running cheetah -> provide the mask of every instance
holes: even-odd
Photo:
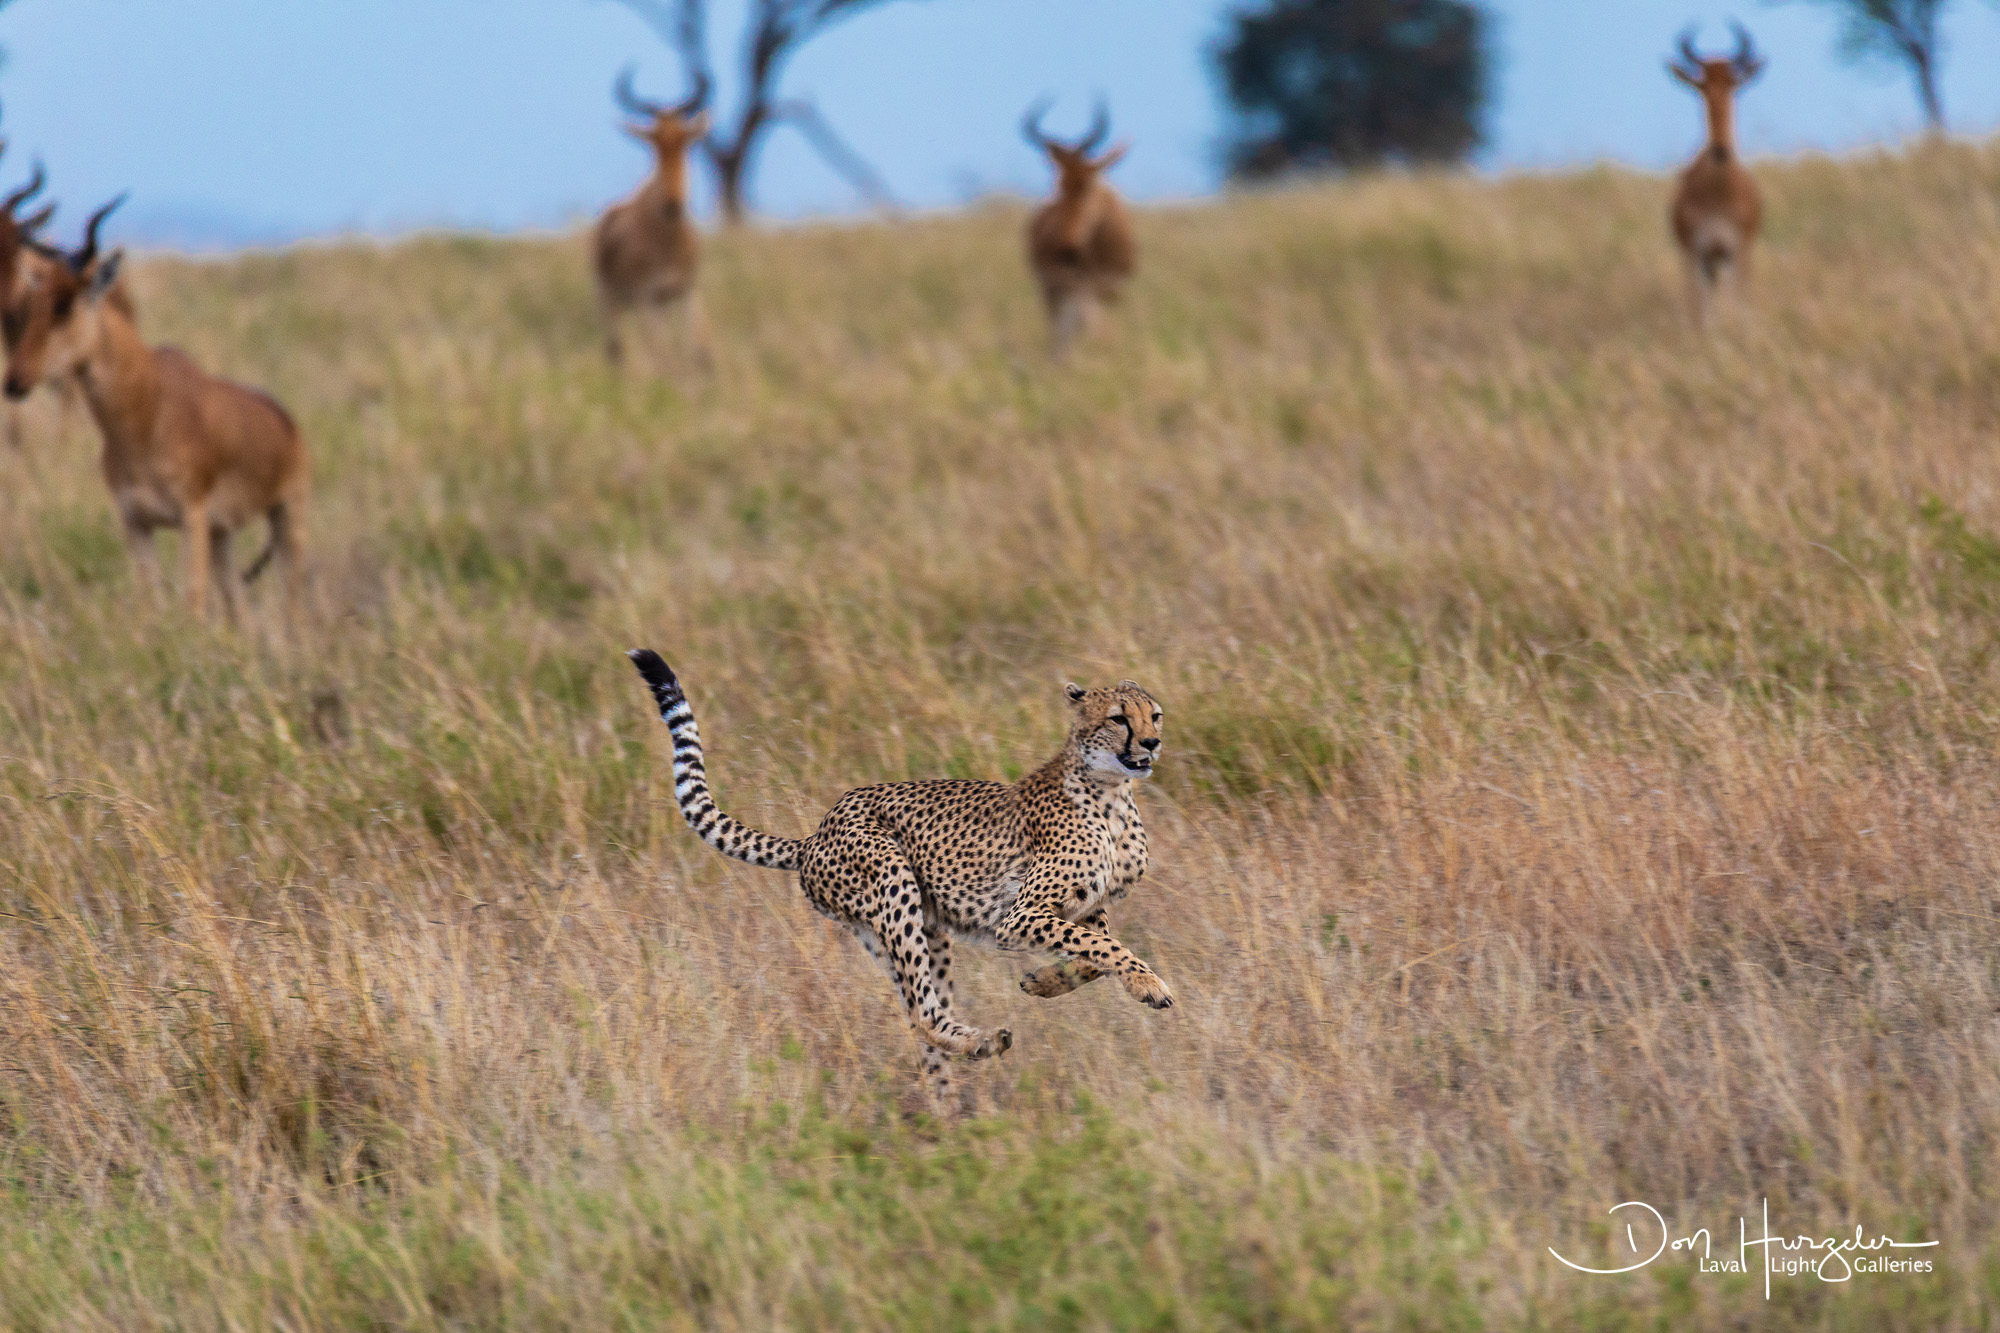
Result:
[[[1025,992],[1053,998],[1107,974],[1117,974],[1133,997],[1158,1010],[1172,1007],[1175,998],[1158,975],[1107,932],[1105,905],[1123,898],[1147,870],[1148,844],[1133,793],[1133,779],[1149,777],[1160,750],[1162,709],[1144,689],[1129,679],[1112,688],[1064,687],[1074,714],[1067,742],[1051,760],[1016,784],[940,779],[854,788],[834,805],[813,834],[799,841],[755,831],[721,812],[710,795],[697,723],[675,674],[654,651],[640,648],[628,654],[651,690],[673,739],[675,791],[684,818],[704,841],[727,856],[768,868],[797,871],[801,888],[815,910],[847,927],[892,978],[913,1029],[924,1044],[925,1081],[940,1100],[948,1085],[948,1055],[977,1059],[1001,1054],[1012,1045],[1008,1029],[980,1030],[957,1021],[951,1012],[950,937],[1056,952],[1061,960],[1023,978]]]

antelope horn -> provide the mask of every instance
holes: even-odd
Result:
[[[1110,119],[1106,100],[1101,95],[1097,101],[1090,129],[1077,145],[1077,151],[1087,154],[1095,152],[1110,132]]]
[[[1761,72],[1765,62],[1755,49],[1750,33],[1740,22],[1732,21],[1732,27],[1736,37],[1737,46],[1731,60],[1740,79],[1746,81]]]
[[[707,102],[711,89],[711,81],[707,70],[696,70],[693,90],[689,97],[671,108],[671,115],[682,118],[690,118],[699,112]]]
[[[661,104],[650,102],[638,96],[632,86],[634,70],[629,64],[620,74],[614,86],[614,97],[623,109],[631,114],[650,118],[662,115],[667,109]]]
[[[107,216],[125,202],[128,194],[121,194],[92,214],[86,225],[84,242],[81,248],[67,259],[72,272],[83,273],[95,259],[98,251],[98,233],[100,226]]]
[[[1051,142],[1040,128],[1040,122],[1051,104],[1051,100],[1045,97],[1033,104],[1024,117],[1021,128],[1024,136],[1033,146],[1045,150],[1051,147]]]
[[[1693,44],[1696,28],[1691,24],[1680,33],[1677,44],[1678,55],[1687,65],[1698,71],[1702,65],[1702,59],[1695,49]]]
[[[18,230],[24,238],[31,236],[50,221],[57,208],[56,204],[50,203],[28,217],[19,221]]]
[[[37,159],[30,181],[18,190],[0,201],[0,214],[10,215],[21,205],[41,190],[45,182],[45,171],[42,163]]]

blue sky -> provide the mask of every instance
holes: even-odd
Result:
[[[665,96],[680,85],[680,69],[638,18],[608,0],[19,0],[0,13],[0,97],[10,149],[0,180],[16,179],[34,153],[45,157],[70,224],[95,200],[132,190],[119,230],[127,240],[201,248],[354,231],[390,234],[421,227],[542,228],[573,224],[632,187],[646,167],[642,150],[615,133],[609,82],[626,60],[638,59],[643,88]],[[1215,150],[1223,115],[1206,55],[1227,6],[1212,0],[894,0],[807,47],[785,77],[788,92],[812,95],[844,135],[872,159],[900,197],[918,207],[949,207],[986,190],[1040,190],[1047,172],[1014,129],[1024,105],[1044,92],[1060,96],[1051,128],[1082,124],[1095,92],[1110,96],[1119,133],[1136,145],[1116,179],[1134,197],[1157,199],[1196,196],[1217,188]],[[1833,19],[1819,6],[1741,0],[1732,8],[1694,0],[1494,0],[1498,87],[1482,169],[1544,168],[1608,159],[1657,168],[1689,154],[1698,135],[1695,101],[1662,73],[1661,62],[1682,23],[1699,17],[1716,45],[1732,12],[1751,24],[1771,59],[1770,72],[1742,103],[1740,133],[1752,153],[1786,153],[1898,140],[1919,128],[1915,98],[1899,71],[1856,69],[1837,60]],[[2000,3],[1956,0],[1949,16],[1944,100],[1955,132],[1988,133],[2000,128]],[[753,188],[763,212],[786,218],[855,212],[853,194],[786,131],[776,133]],[[710,34],[726,101],[743,0],[717,0]]]

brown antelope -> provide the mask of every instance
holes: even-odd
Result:
[[[99,257],[98,229],[122,196],[90,216],[81,248],[73,252],[36,246],[48,260],[9,313],[14,335],[9,349],[4,394],[17,402],[45,380],[75,376],[103,439],[101,465],[134,558],[149,582],[159,582],[152,534],[159,527],[181,528],[186,597],[197,615],[203,614],[212,570],[231,618],[236,611],[228,561],[231,534],[260,512],[268,520],[270,544],[244,574],[247,583],[275,556],[282,559],[290,607],[296,607],[301,590],[302,524],[307,481],[307,453],[292,419],[276,401],[258,391],[208,375],[180,350],[147,347],[132,320],[113,299],[123,251]]]
[[[623,360],[621,325],[626,315],[642,307],[664,312],[678,303],[685,311],[689,335],[705,358],[706,334],[694,287],[700,242],[688,214],[686,153],[707,134],[710,119],[702,109],[710,90],[706,74],[698,74],[694,90],[686,100],[670,106],[645,100],[633,93],[631,68],[625,69],[613,88],[619,106],[642,122],[623,126],[626,133],[650,145],[655,157],[654,175],[631,197],[605,211],[594,231],[594,264],[604,321],[607,355],[614,364]]]
[[[1677,57],[1667,62],[1670,73],[1702,95],[1706,115],[1707,141],[1699,156],[1681,173],[1671,210],[1671,226],[1685,261],[1691,303],[1696,324],[1702,324],[1725,275],[1739,288],[1749,280],[1751,250],[1760,228],[1762,207],[1757,185],[1739,160],[1734,133],[1734,100],[1737,92],[1761,74],[1765,63],[1755,50],[1748,31],[1735,24],[1736,52],[1728,58],[1703,58],[1694,51],[1692,27],[1680,36]]]
[[[1075,337],[1089,327],[1098,306],[1115,302],[1134,267],[1135,244],[1130,215],[1124,203],[1101,177],[1127,153],[1130,145],[1119,143],[1101,156],[1092,157],[1110,131],[1108,110],[1100,100],[1089,132],[1070,146],[1044,135],[1039,124],[1048,107],[1046,100],[1030,109],[1021,126],[1027,140],[1048,155],[1058,170],[1056,196],[1035,212],[1028,227],[1028,253],[1051,323],[1054,353],[1062,357]]]

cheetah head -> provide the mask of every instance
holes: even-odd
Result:
[[[1073,736],[1088,770],[1125,779],[1150,777],[1162,740],[1161,725],[1163,713],[1156,700],[1134,681],[1126,680],[1111,688],[1088,689],[1071,682],[1064,687],[1074,711]]]

